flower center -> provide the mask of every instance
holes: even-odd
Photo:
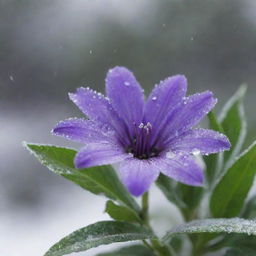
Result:
[[[146,124],[142,123],[138,126],[135,125],[135,133],[130,145],[127,147],[126,152],[129,153],[133,154],[133,156],[139,159],[149,159],[149,158],[158,156],[159,152],[160,151],[156,148],[151,146],[151,140],[150,142],[152,131],[152,126],[149,122]]]

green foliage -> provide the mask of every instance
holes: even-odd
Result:
[[[184,184],[178,183],[176,189],[178,196],[186,206],[185,208],[187,209],[188,213],[192,213],[193,211],[198,205],[201,199],[204,189],[201,187],[197,187],[189,186]]]
[[[136,212],[132,209],[128,208],[127,207],[115,204],[114,202],[109,200],[106,204],[106,208],[105,210],[109,215],[111,217],[116,220],[122,221],[135,222],[142,223],[141,219],[140,218]]]
[[[205,156],[204,158],[206,165],[206,176],[209,187],[211,187],[212,186],[215,179],[219,170],[217,169],[221,168],[222,162],[222,153],[218,154],[212,154],[208,156]],[[218,132],[223,133],[223,129],[221,125],[218,121],[214,113],[212,112],[211,112],[206,116],[208,116],[209,124],[209,128]]]
[[[104,253],[96,255],[98,256],[135,256],[133,255],[140,256],[155,256],[155,254],[150,250],[144,246],[140,245],[131,245],[133,246],[125,247],[110,253]]]
[[[255,195],[247,202],[246,203],[246,204],[241,216],[244,218],[251,219],[252,219],[256,218],[256,197]]]
[[[253,183],[254,178],[256,171],[256,141],[243,153],[241,155],[226,172],[214,190],[211,197],[210,206],[211,212],[214,217],[233,217],[239,215],[240,212],[243,206],[248,193]]]
[[[160,174],[156,182],[157,185],[169,201],[173,203],[179,207],[180,208],[185,208],[186,206],[184,202],[178,197],[176,189],[177,183],[166,176],[162,174]]]
[[[243,255],[250,256],[254,256],[256,251],[256,237],[254,236],[250,236],[250,237],[243,235],[236,235],[229,241],[228,242],[228,246],[232,249],[229,249],[225,255],[226,256],[238,256]]]
[[[202,196],[203,190],[203,188],[199,187],[194,187],[179,183],[176,182],[172,180],[166,176],[162,174],[161,173],[156,183],[157,185],[164,194],[168,200],[178,206],[185,220],[189,220],[194,217],[193,216],[194,212],[193,210],[197,207],[200,202]]]
[[[253,250],[245,248],[241,249],[238,248],[234,249],[230,249],[226,252],[224,256],[239,256],[243,255],[250,256],[255,256],[255,250]]]
[[[164,241],[169,240],[172,236],[182,234],[186,234],[207,233],[229,233],[227,234],[234,233],[252,235],[256,235],[256,221],[251,220],[247,220],[239,218],[234,218],[226,219],[220,218],[218,219],[209,219],[197,220],[180,225],[170,230],[163,238]]]
[[[115,172],[111,166],[99,166],[86,169],[78,170],[74,167],[73,161],[76,151],[72,149],[65,148],[47,145],[25,144],[32,154],[33,153],[38,160],[49,169],[55,173],[60,175],[73,182],[77,184],[83,188],[95,194],[103,194],[108,197],[112,199],[117,200],[121,202],[130,207],[136,211],[139,211],[139,207],[135,201],[120,182]]]
[[[206,164],[206,175],[209,187],[211,188],[219,174],[220,170],[223,175],[223,160],[222,156],[224,155],[224,160],[227,165],[230,162],[239,154],[245,139],[247,126],[246,123],[243,104],[243,101],[246,90],[246,86],[242,85],[238,90],[231,98],[222,109],[221,114],[218,119],[213,112],[208,113],[209,127],[211,129],[223,133],[228,137],[231,143],[231,149],[223,153],[210,155],[204,157]]]
[[[174,251],[178,253],[181,251],[183,244],[184,240],[185,239],[179,236],[174,236],[170,241],[170,245],[174,250]]]
[[[148,239],[154,237],[153,233],[148,229],[144,227],[137,225],[124,222],[110,221],[102,221],[88,226],[84,228],[77,230],[61,240],[53,246],[50,249],[44,256],[60,256],[74,252],[85,251],[91,248],[101,245],[119,242]]]
[[[240,151],[244,142],[246,133],[246,124],[243,104],[243,100],[246,90],[246,86],[242,85],[230,100],[226,104],[223,108],[220,116],[219,121],[223,130],[224,134],[226,134],[230,141],[232,146],[230,150],[225,152],[224,155],[225,160],[236,156]]]
[[[216,117],[216,116],[212,110],[211,112],[209,112],[207,116],[209,121],[209,128],[216,131],[223,133],[224,133],[223,127],[221,125],[218,121]]]

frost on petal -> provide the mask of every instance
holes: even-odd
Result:
[[[98,123],[105,127],[109,126],[116,131],[117,135],[122,143],[127,143],[127,136],[126,127],[122,118],[120,118],[107,99],[101,94],[94,91],[88,87],[86,88],[81,87],[77,89],[76,93],[70,93],[69,96],[70,98],[89,119],[94,121]]]
[[[129,157],[130,156],[121,149],[121,148],[116,145],[110,144],[111,143],[105,144],[102,143],[98,144],[92,144],[85,147],[80,150],[77,154],[75,158],[75,164],[76,168],[86,168],[94,166],[98,166],[102,165],[113,164],[121,161]]]
[[[86,88],[82,87],[77,89],[78,90],[74,93],[69,93],[69,96],[72,101],[77,105],[82,112],[92,120],[96,120],[102,123],[109,123],[111,120],[113,114],[113,110],[110,104],[106,98],[101,94],[94,91],[88,87]]]
[[[106,79],[106,91],[109,98],[111,104],[115,110],[119,115],[119,116],[123,118],[131,134],[134,128],[134,124],[138,124],[141,123],[142,119],[144,104],[144,96],[141,88],[139,84],[132,73],[127,69],[123,67],[115,67],[108,72]]]
[[[187,81],[184,75],[176,75],[163,80],[159,85],[154,88],[147,100],[145,108],[145,119],[152,124],[153,128],[160,127],[162,122],[165,120],[166,116],[170,113],[182,102],[182,98],[185,96],[187,88]]]
[[[103,142],[114,141],[115,139],[114,135],[114,131],[108,127],[104,126],[100,126],[92,121],[91,120],[87,120],[75,118],[71,118],[73,119],[69,119],[59,122],[52,131],[53,134],[58,136],[62,136],[68,139],[79,142],[84,143],[90,143]]]
[[[213,96],[212,92],[206,91],[206,92],[195,94],[183,99],[183,104],[172,113],[170,115],[167,120],[165,127],[163,128],[162,135],[163,138],[166,139],[177,136],[190,129],[201,121],[215,105],[217,101]]]
[[[194,129],[188,131],[176,138],[172,139],[169,143],[168,147],[175,151],[182,151],[184,152],[196,154],[197,151],[198,153],[199,154],[208,154],[217,153],[229,149],[231,145],[227,137],[224,135],[218,132],[212,130],[204,129]]]
[[[159,165],[159,168],[161,168],[161,172],[167,176],[177,181],[188,185],[197,186],[202,186],[204,178],[203,177],[203,173],[201,168],[190,155],[182,155],[178,154],[174,157],[170,158],[166,157],[162,157],[161,165]]]
[[[159,174],[159,168],[158,168],[155,160],[141,160],[134,158],[130,158],[120,163],[117,169],[120,175],[121,180],[124,184],[130,193],[135,196],[139,196],[141,195],[148,190],[150,186],[157,178]]]

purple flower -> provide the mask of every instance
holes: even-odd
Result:
[[[106,79],[106,91],[107,97],[88,88],[78,88],[76,92],[68,94],[70,98],[89,119],[69,119],[61,122],[52,130],[55,135],[63,136],[71,140],[86,144],[77,154],[75,160],[75,168],[85,168],[100,165],[114,164],[122,181],[132,195],[138,196],[142,195],[158,177],[160,172],[177,181],[194,186],[201,186],[203,182],[203,173],[201,167],[196,163],[194,155],[199,154],[206,155],[219,152],[230,148],[230,144],[226,136],[217,132],[208,129],[194,128],[213,107],[217,101],[209,91],[186,97],[187,83],[186,78],[182,75],[178,75],[167,78],[154,88],[147,100],[144,100],[143,91],[133,74],[127,69],[123,67],[116,67],[108,71]]]

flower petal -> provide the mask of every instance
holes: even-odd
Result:
[[[107,99],[103,95],[92,90],[89,87],[85,88],[82,87],[77,89],[76,93],[70,93],[69,96],[72,101],[77,105],[82,112],[92,120],[101,124],[107,128],[108,126],[117,132],[116,136],[120,139],[119,140],[123,145],[128,143],[127,129],[122,118],[120,118]]]
[[[69,119],[59,122],[52,131],[53,134],[58,136],[62,136],[68,139],[79,142],[84,143],[90,143],[114,141],[115,139],[114,135],[114,131],[105,126],[101,126],[101,128],[91,120],[87,120],[75,118],[73,119]]]
[[[86,88],[82,87],[77,89],[76,93],[69,93],[69,96],[72,101],[77,105],[82,112],[92,120],[96,120],[102,123],[109,123],[109,120],[110,122],[112,116],[113,110],[108,100],[101,94],[94,91],[88,87]]]
[[[82,150],[78,152],[75,158],[75,164],[76,168],[86,168],[99,165],[104,165],[116,163],[121,161],[129,157],[130,157],[127,153],[123,152],[123,150],[116,145],[106,144],[100,143],[102,144],[91,144],[83,148],[82,149]]]
[[[172,155],[174,156],[168,158],[168,154],[167,152],[167,157],[162,159],[160,169],[161,167],[161,172],[171,178],[177,181],[188,185],[197,186],[202,186],[204,178],[203,177],[203,173],[201,167],[198,166],[192,156],[186,155]]]
[[[154,130],[155,126],[159,127],[168,114],[178,107],[176,106],[182,102],[182,98],[185,96],[187,88],[187,81],[184,75],[176,75],[166,79],[157,86],[155,88],[150,95],[146,103],[145,110],[145,118],[147,122],[150,122]]]
[[[106,79],[106,87],[107,95],[109,98],[111,104],[115,110],[119,115],[119,116],[123,118],[131,133],[134,129],[134,124],[138,125],[141,123],[142,119],[144,104],[144,96],[141,88],[139,84],[136,80],[133,74],[127,69],[123,67],[116,67],[108,71]]]
[[[120,163],[119,167],[117,169],[120,175],[120,177],[122,181],[130,193],[135,196],[139,196],[141,195],[148,190],[150,186],[157,178],[160,172],[158,168],[156,162],[158,161],[150,160],[142,160],[134,158],[130,158]]]
[[[231,145],[227,137],[224,135],[215,131],[206,129],[193,129],[172,140],[169,145],[172,151],[183,151],[189,153],[197,152],[202,154],[206,154],[217,153],[229,149]]]
[[[199,123],[208,113],[215,105],[217,101],[213,96],[212,92],[206,90],[206,92],[195,94],[184,99],[183,104],[174,111],[170,115],[167,120],[166,124],[161,133],[163,139],[168,139],[179,135],[188,130]]]

